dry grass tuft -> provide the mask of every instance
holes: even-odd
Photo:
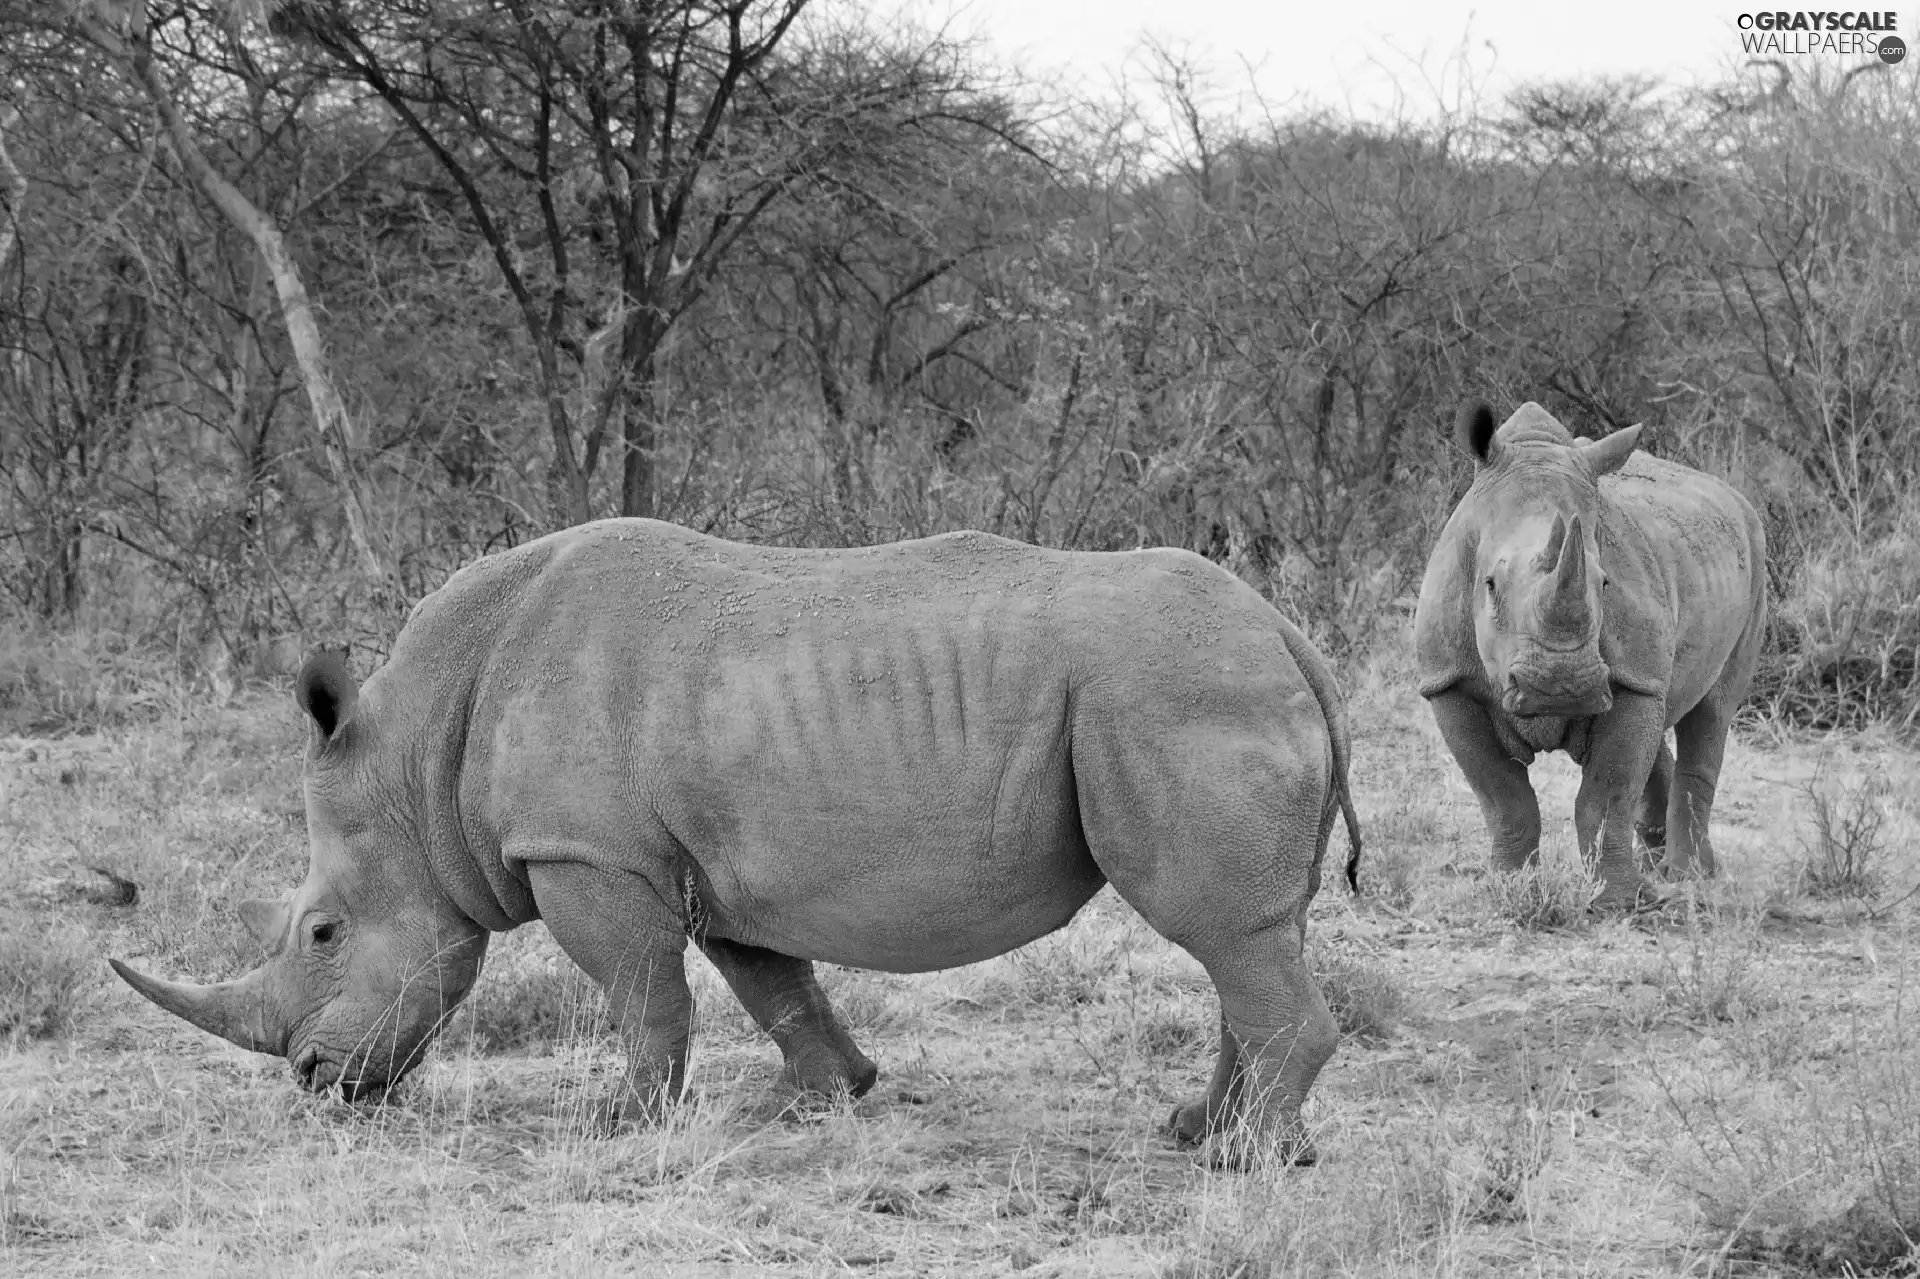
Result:
[[[1751,703],[1765,707],[1768,717],[1815,730],[1859,730],[1881,721],[1909,732],[1920,725],[1920,505],[1908,500],[1885,535],[1869,541],[1843,537],[1810,545],[1786,593],[1774,604],[1772,641],[1762,659]]]
[[[1761,964],[1762,942],[1751,929],[1718,927],[1696,909],[1689,906],[1680,944],[1662,944],[1649,976],[1670,1015],[1686,1023],[1707,1028],[1720,1023],[1746,1022],[1779,1005],[1778,986]]]
[[[1484,887],[1493,914],[1527,932],[1566,932],[1582,930],[1589,926],[1589,908],[1601,887],[1591,872],[1573,855],[1555,855],[1544,841],[1537,862],[1512,872],[1495,872],[1488,875]]]
[[[126,634],[101,629],[57,629],[12,618],[0,627],[0,733],[58,734],[121,726],[152,716],[179,700],[181,682],[169,666]]]
[[[95,980],[98,961],[79,930],[67,925],[38,926],[22,912],[0,910],[0,1041],[13,1042],[52,1037],[64,1034],[75,1020],[77,1000]]]
[[[1416,900],[1415,886],[1422,866],[1422,855],[1413,845],[1388,845],[1379,851],[1370,850],[1361,870],[1361,890],[1364,897],[1381,901],[1396,910],[1404,912],[1413,908]]]
[[[1911,1275],[1920,1262],[1920,1088],[1911,1057],[1884,1044],[1855,1043],[1842,1088],[1793,1089],[1783,1105],[1767,1104],[1764,1121],[1753,1109],[1757,1100],[1703,1087],[1683,1099],[1670,1097],[1692,1143],[1693,1172],[1707,1207],[1707,1224],[1718,1240],[1717,1257],[1725,1263],[1757,1263],[1803,1274],[1844,1276]]]
[[[1390,973],[1376,959],[1316,943],[1309,943],[1308,964],[1318,981],[1343,1037],[1370,1043],[1388,1040],[1406,1007],[1406,996]]]

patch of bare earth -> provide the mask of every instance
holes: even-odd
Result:
[[[1535,767],[1550,834],[1541,883],[1490,885],[1479,813],[1402,672],[1388,662],[1355,681],[1355,795],[1369,841],[1368,900],[1330,885],[1316,905],[1312,945],[1348,1035],[1311,1102],[1322,1164],[1215,1174],[1161,1135],[1165,1116],[1206,1082],[1216,1009],[1203,973],[1106,891],[1067,930],[1008,958],[914,978],[834,970],[825,978],[883,1079],[868,1099],[800,1117],[781,1113],[776,1054],[697,957],[696,1099],[663,1130],[589,1137],[582,1116],[620,1065],[595,995],[536,926],[496,942],[481,989],[422,1070],[385,1105],[358,1109],[297,1092],[282,1063],[241,1052],[164,1016],[110,977],[108,954],[204,980],[233,975],[256,958],[231,909],[243,897],[283,893],[305,869],[297,789],[300,724],[280,699],[245,700],[97,738],[0,739],[0,919],[13,959],[58,1015],[6,1035],[0,1050],[0,1271],[47,1276],[122,1273],[794,1274],[1338,1275],[1907,1273],[1920,1201],[1920,1102],[1908,1039],[1914,958],[1916,760],[1885,742],[1742,737],[1729,749],[1716,832],[1725,877],[1650,917],[1595,923],[1563,905],[1581,884],[1569,830],[1575,772],[1562,760]],[[1879,802],[1877,900],[1807,892],[1807,784],[1824,780]],[[92,959],[77,981],[62,976],[76,937]]]

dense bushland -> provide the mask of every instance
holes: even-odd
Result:
[[[1434,530],[1467,476],[1443,435],[1462,396],[1540,400],[1581,434],[1646,421],[1652,450],[1730,476],[1766,513],[1777,622],[1755,703],[1789,721],[1821,726],[1920,722],[1920,509],[1905,488],[1917,462],[1920,103],[1910,68],[1737,81],[1700,93],[1641,83],[1550,83],[1397,121],[1211,112],[1202,69],[1160,56],[1162,103],[1066,102],[936,32],[873,26],[851,7],[780,0],[626,8],[307,0],[268,7],[7,6],[0,18],[0,592],[19,632],[0,680],[0,717],[43,720],[71,643],[218,683],[276,669],[307,643],[347,640],[379,652],[410,601],[467,558],[585,517],[647,513],[738,538],[849,545],[970,525],[1065,547],[1182,544],[1230,564],[1342,652],[1400,625]]]

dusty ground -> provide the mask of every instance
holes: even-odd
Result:
[[[1354,675],[1355,786],[1376,893],[1358,905],[1331,885],[1315,906],[1316,951],[1353,1028],[1314,1094],[1321,1166],[1210,1174],[1159,1133],[1167,1112],[1201,1088],[1211,1060],[1214,998],[1199,970],[1107,891],[1066,931],[1002,960],[921,978],[831,971],[829,984],[883,1079],[853,1108],[800,1121],[778,1117],[777,1055],[696,957],[698,1099],[665,1131],[587,1138],[580,1115],[619,1064],[592,999],[537,926],[497,943],[474,1008],[389,1105],[360,1109],[296,1092],[283,1062],[251,1056],[166,1017],[110,977],[107,954],[207,980],[232,974],[255,959],[231,905],[291,889],[303,872],[296,711],[280,697],[183,704],[141,728],[104,738],[0,739],[0,929],[9,932],[0,996],[26,1001],[72,957],[81,975],[56,1036],[0,1044],[0,1272],[46,1276],[131,1273],[783,1274],[1276,1275],[1682,1274],[1911,1273],[1895,1223],[1920,1223],[1920,1098],[1907,1034],[1916,908],[1894,900],[1919,883],[1916,759],[1883,741],[1794,739],[1751,729],[1730,750],[1716,832],[1726,878],[1661,917],[1596,924],[1565,908],[1579,891],[1568,830],[1575,774],[1563,759],[1535,767],[1552,833],[1545,875],[1506,887],[1487,880],[1480,817],[1403,672],[1391,658]],[[1871,867],[1884,877],[1877,915],[1849,899],[1815,899],[1795,879],[1810,832],[1809,781],[1848,815],[1881,814]],[[139,885],[131,907],[95,866]]]

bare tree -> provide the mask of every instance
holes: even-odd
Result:
[[[457,23],[434,7],[304,1],[275,9],[274,28],[319,50],[333,67],[374,90],[454,180],[515,301],[539,365],[553,451],[550,487],[554,514],[574,522],[590,515],[588,484],[610,444],[621,454],[620,510],[627,515],[653,511],[659,362],[670,332],[703,297],[742,237],[769,209],[805,189],[836,156],[870,143],[920,68],[907,64],[905,81],[845,84],[806,75],[803,61],[777,58],[805,5],[805,0],[464,6]],[[566,389],[602,350],[606,375],[592,380],[592,401],[570,410]],[[605,260],[610,278],[595,306],[581,256]],[[524,254],[527,244],[539,245],[539,262]]]
[[[340,495],[349,532],[369,574],[398,599],[399,589],[391,557],[370,517],[363,482],[354,461],[352,424],[329,368],[325,347],[302,276],[279,225],[209,161],[178,105],[155,54],[154,32],[145,5],[137,2],[118,14],[105,5],[77,12],[72,19],[77,30],[112,59],[147,96],[164,125],[176,156],[201,194],[250,239],[266,265],[278,298],[282,320],[298,361],[317,436]]]

